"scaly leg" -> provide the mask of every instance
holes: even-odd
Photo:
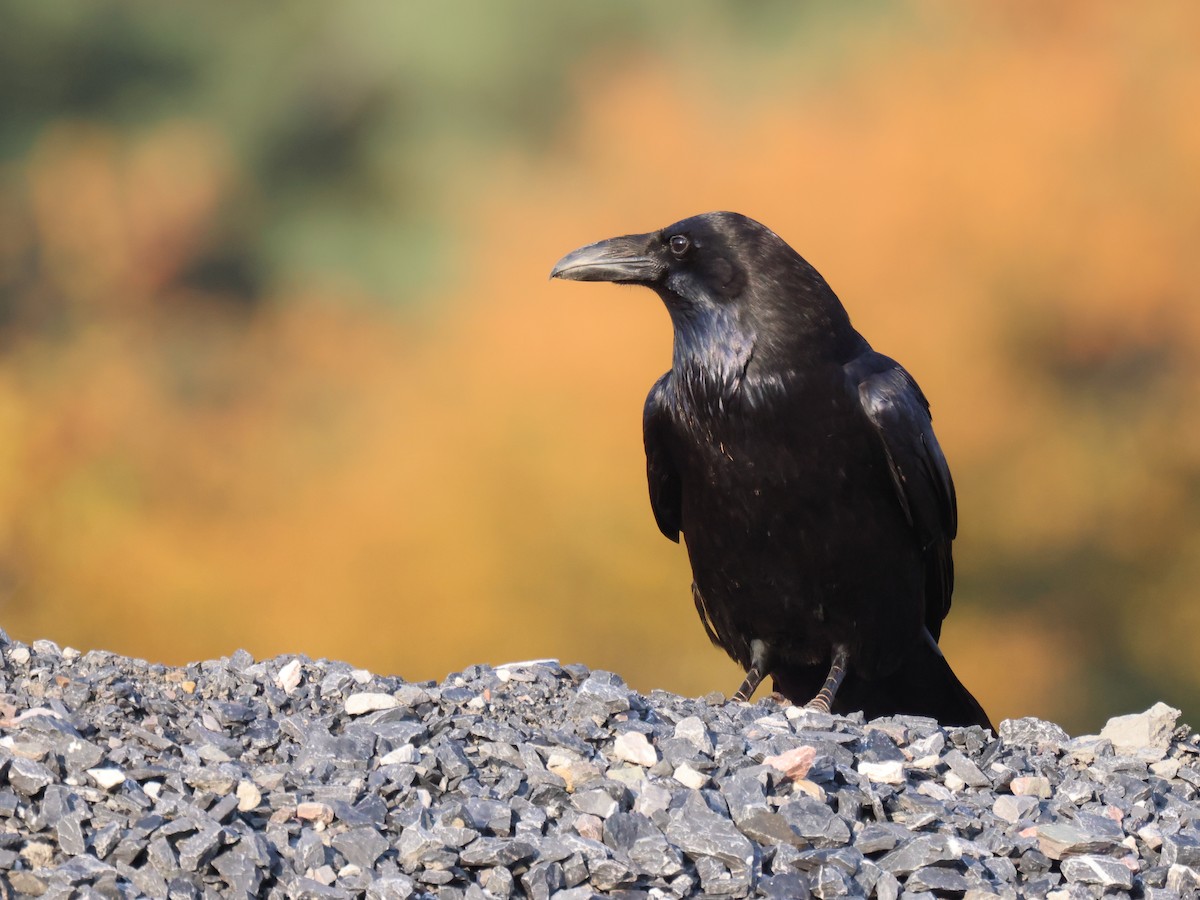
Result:
[[[751,645],[751,665],[742,684],[733,696],[733,700],[747,703],[768,672],[767,663],[767,649],[765,643],[760,640],[752,640]]]
[[[832,704],[837,691],[845,677],[848,660],[848,651],[844,644],[834,645],[832,662],[829,672],[824,684],[813,699],[805,707],[828,713],[831,709]]]

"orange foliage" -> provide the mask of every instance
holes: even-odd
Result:
[[[475,662],[550,655],[618,670],[640,689],[731,690],[738,677],[693,619],[684,553],[657,535],[645,497],[639,430],[644,393],[669,362],[669,323],[650,292],[546,283],[549,266],[563,252],[593,239],[660,226],[705,209],[733,208],[765,221],[821,269],[876,347],[901,358],[925,387],[961,489],[960,560],[1045,554],[1094,528],[1114,553],[1136,557],[1172,523],[1189,521],[1195,549],[1195,499],[1174,494],[1169,477],[1200,466],[1200,309],[1195,302],[1200,200],[1200,68],[1186,38],[1200,23],[1200,7],[1073,6],[1056,20],[929,5],[912,33],[899,39],[868,31],[835,70],[788,69],[725,92],[699,66],[596,58],[578,70],[576,115],[546,159],[492,158],[479,179],[446,194],[458,220],[456,280],[426,304],[437,316],[394,315],[338,286],[289,291],[253,315],[223,310],[178,280],[216,215],[244,181],[220,135],[201,122],[172,122],[128,140],[98,126],[64,123],[47,133],[25,161],[31,233],[6,238],[1,260],[22,240],[36,244],[41,262],[31,296],[53,298],[71,310],[69,333],[19,334],[0,363],[0,566],[9,583],[4,618],[11,632],[175,662],[248,648],[257,655],[306,651],[423,679]],[[968,578],[947,627],[948,654],[995,718],[1038,713],[1068,716],[1082,688],[1076,641],[1036,610],[973,609]],[[1117,430],[1018,367],[1030,339],[1094,368],[1132,341],[1178,347],[1168,391]],[[1143,611],[1182,624],[1197,616],[1188,581],[1170,559],[1161,584],[1138,599]],[[1167,649],[1133,626],[1128,651],[1200,685],[1189,648]]]

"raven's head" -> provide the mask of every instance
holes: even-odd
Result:
[[[744,215],[728,212],[711,212],[685,219],[656,232],[618,237],[587,245],[561,258],[550,273],[552,278],[639,284],[654,289],[670,311],[676,335],[676,364],[690,358],[706,367],[746,367],[751,352],[759,362],[785,364],[802,343],[809,354],[825,346],[837,356],[843,335],[857,337],[835,295],[817,271],[771,230]]]
[[[659,231],[613,238],[582,247],[561,259],[551,272],[551,277],[584,281],[604,281],[639,284],[653,288],[670,304],[681,307],[736,300],[747,287],[748,275],[755,263],[756,247],[773,245],[785,251],[791,251],[776,235],[755,221],[735,213],[713,212],[688,218]]]

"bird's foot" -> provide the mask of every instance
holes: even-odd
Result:
[[[736,702],[748,702],[758,685],[758,680],[752,679],[753,672],[752,670],[739,688],[733,695],[732,699]]]
[[[848,651],[844,645],[838,644],[833,649],[833,658],[829,673],[823,685],[814,698],[806,704],[806,708],[830,714],[834,697],[845,675],[848,662]]]
[[[752,654],[751,664],[745,678],[732,699],[737,702],[749,702],[750,698],[763,680],[767,672],[767,665],[766,646],[763,642],[756,640],[751,642]]]
[[[830,701],[823,696],[819,695],[805,705],[803,709],[812,710],[828,714],[831,712]]]

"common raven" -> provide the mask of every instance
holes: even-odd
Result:
[[[956,497],[947,463],[933,433],[927,398],[899,363],[879,353],[853,328],[843,305],[819,273],[770,229],[738,213],[712,212],[683,220],[659,231],[610,239],[580,248],[559,260],[550,277],[638,284],[655,290],[668,308],[674,331],[672,367],[652,387],[644,409],[644,433],[651,504],[659,529],[675,542],[684,536],[693,572],[695,604],[709,636],[748,672],[735,697],[746,701],[767,674],[777,691],[793,702],[839,712],[862,710],[869,717],[903,713],[931,716],[946,724],[992,726],[985,712],[950,669],[937,644],[953,587],[951,544],[957,529]]]

